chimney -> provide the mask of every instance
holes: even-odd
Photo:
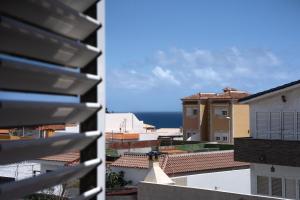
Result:
[[[146,182],[150,182],[160,184],[166,184],[173,185],[176,183],[170,179],[167,175],[161,168],[159,164],[159,157],[160,153],[156,151],[152,151],[148,153],[147,153],[149,161],[149,170],[144,180]]]

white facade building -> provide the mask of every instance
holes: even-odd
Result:
[[[240,143],[238,138],[235,144],[239,146],[236,150],[236,156],[239,161],[244,161],[251,162],[251,190],[252,194],[266,195],[268,196],[281,197],[289,199],[300,199],[300,167],[297,160],[299,155],[295,149],[295,153],[292,152],[294,148],[300,145],[297,141],[300,141],[300,82],[297,81],[247,97],[240,102],[250,104],[250,128],[251,138],[246,142]],[[248,159],[246,154],[249,154]],[[290,151],[292,153],[286,153]]]
[[[144,129],[144,125],[143,121],[140,121],[133,113],[107,113],[106,115],[105,132],[108,133],[144,133],[147,131]]]

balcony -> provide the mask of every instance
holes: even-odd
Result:
[[[235,138],[234,143],[234,152],[235,150],[234,157],[235,161],[240,161],[245,162],[265,164],[280,165],[287,166],[300,167],[300,141],[276,140],[261,139],[247,138]]]

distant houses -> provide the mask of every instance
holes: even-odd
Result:
[[[186,97],[182,98],[183,122],[183,129],[184,139],[195,141],[206,141],[226,143],[233,143],[233,138],[249,136],[249,109],[248,105],[239,104],[238,100],[249,95],[247,92],[242,91],[232,88],[224,88],[222,93],[199,93]]]

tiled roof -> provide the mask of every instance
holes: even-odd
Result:
[[[163,169],[165,173],[170,175],[172,174],[187,173],[191,172],[208,171],[225,169],[232,168],[246,167],[250,164],[246,163],[234,161],[234,151],[216,151],[214,152],[207,152],[191,153],[168,155],[164,155],[160,156],[159,160],[161,168]],[[148,156],[144,155],[125,154],[121,157],[113,163],[110,165],[114,167],[137,168],[143,168],[147,169],[149,166]]]
[[[181,100],[192,100],[209,99],[240,99],[249,96],[249,94],[248,93],[243,91],[239,91],[235,89],[231,88],[224,88],[222,93],[200,93],[202,92],[189,96],[185,97]]]
[[[73,165],[75,164],[73,163],[77,163],[79,162],[80,154],[79,152],[70,152],[66,153],[50,156],[45,157],[41,158],[40,159],[40,160],[51,161],[59,162],[63,162],[67,164],[69,164],[69,163]]]
[[[0,129],[0,134],[8,134],[9,133],[9,129]]]

